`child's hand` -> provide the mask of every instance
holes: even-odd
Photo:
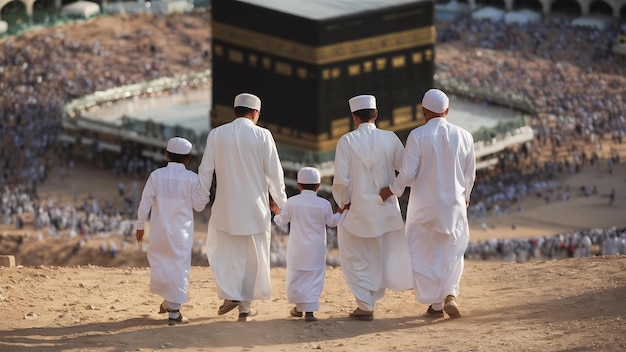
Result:
[[[270,201],[270,209],[273,213],[278,214],[280,214],[281,211],[277,205],[275,201],[271,200]]]
[[[344,211],[349,209],[351,203],[345,204],[343,208],[338,208],[338,213],[342,214]]]
[[[384,203],[389,197],[393,195],[393,193],[390,189],[389,187],[385,187],[381,189],[379,194]]]
[[[144,235],[144,231],[143,229],[141,230],[138,229],[136,232],[136,238],[138,242],[138,243],[142,243],[142,240]]]

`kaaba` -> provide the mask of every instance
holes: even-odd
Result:
[[[394,131],[402,138],[412,129],[424,123],[420,107],[421,97],[433,84],[435,31],[434,24],[434,6],[433,1],[397,0],[212,0],[212,31],[213,83],[211,125],[215,127],[233,120],[233,99],[238,93],[249,92],[262,98],[262,113],[258,124],[271,130],[277,143],[282,160],[320,163],[333,160],[338,139],[353,128],[347,99],[360,94],[376,95],[379,113],[377,127]]]

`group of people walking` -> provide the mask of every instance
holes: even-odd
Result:
[[[185,168],[192,144],[179,137],[171,139],[165,152],[168,165],[152,172],[145,186],[139,206],[136,237],[141,243],[148,214],[152,208],[150,243],[148,254],[151,270],[151,291],[165,299],[158,309],[160,313],[169,313],[169,324],[174,325],[188,322],[180,313],[180,307],[187,299],[191,249],[193,242],[193,210],[201,211],[209,201],[215,176],[215,200],[211,207],[206,246],[207,257],[216,285],[218,298],[223,301],[217,313],[223,315],[238,307],[238,321],[247,321],[258,312],[251,307],[252,300],[270,300],[270,244],[272,219],[278,226],[291,225],[287,249],[287,299],[293,306],[290,315],[314,322],[324,282],[327,226],[337,228],[342,273],[358,304],[348,317],[359,320],[373,321],[376,303],[384,297],[386,289],[401,290],[415,289],[417,301],[429,305],[426,316],[440,318],[446,313],[452,318],[461,317],[457,298],[469,236],[467,210],[476,172],[473,138],[470,133],[448,122],[449,99],[441,90],[431,88],[422,98],[422,110],[427,124],[410,132],[405,148],[395,133],[376,128],[378,114],[376,98],[371,95],[356,95],[348,101],[355,129],[341,137],[337,145],[332,193],[339,210],[334,215],[329,201],[316,195],[320,182],[320,172],[311,166],[300,169],[297,178],[299,194],[287,199],[283,171],[271,131],[257,126],[262,100],[248,92],[237,95],[234,100],[234,120],[210,131],[197,175]],[[402,219],[398,200],[407,186],[411,187],[406,223]]]

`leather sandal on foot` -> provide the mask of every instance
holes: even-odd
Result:
[[[461,316],[458,305],[457,306],[456,300],[454,296],[450,295],[446,297],[444,306],[443,308],[446,313],[451,317],[449,318],[460,318]]]
[[[241,322],[250,321],[251,319],[251,317],[256,316],[258,313],[259,312],[255,309],[250,309],[250,311],[248,312],[240,312],[238,316],[238,320],[237,321]]]
[[[432,308],[432,304],[431,306],[429,306],[425,315],[427,317],[436,318],[440,318],[444,317],[444,311],[442,310],[436,310]]]
[[[190,321],[188,319],[183,317],[182,314],[179,313],[177,318],[171,318],[171,316],[168,320],[168,325],[173,325],[186,324]],[[170,312],[174,312],[176,311],[172,311]]]
[[[159,312],[157,313],[162,314],[163,314],[170,311],[166,308],[165,307],[163,303],[162,302],[159,308]]]
[[[374,318],[373,311],[369,311],[363,310],[357,307],[354,311],[349,314],[349,317],[353,319],[365,321],[372,321]]]
[[[303,313],[298,311],[297,311],[296,307],[293,307],[290,311],[290,315],[293,317],[302,317],[303,315]]]
[[[231,300],[225,299],[222,306],[221,305],[218,311],[218,315],[222,315],[227,313],[239,306],[240,302],[240,301]]]

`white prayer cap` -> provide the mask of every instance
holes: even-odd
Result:
[[[442,91],[437,89],[429,89],[424,95],[422,102],[422,107],[426,109],[435,113],[442,113],[448,109],[449,105],[449,99],[446,94]]]
[[[376,98],[372,95],[359,95],[349,99],[349,105],[352,112],[365,109],[376,109]]]
[[[256,96],[252,94],[246,93],[241,93],[236,96],[234,102],[234,107],[245,107],[259,111],[261,110],[261,99]]]
[[[318,184],[321,182],[321,178],[319,170],[313,167],[305,167],[301,169],[300,169],[297,175],[297,182],[303,184]]]
[[[167,146],[167,151],[173,153],[183,155],[191,154],[190,153],[192,149],[192,145],[189,141],[184,138],[178,137],[174,137],[169,140]]]

